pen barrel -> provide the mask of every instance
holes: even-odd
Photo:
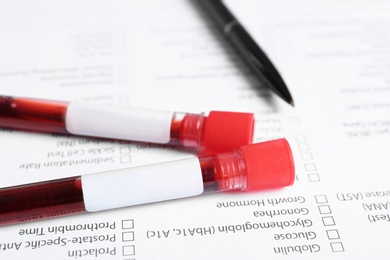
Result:
[[[223,31],[226,25],[231,22],[235,20],[235,18],[233,15],[220,0],[199,0],[198,2],[203,8],[213,19],[217,27]]]
[[[225,30],[226,37],[230,40],[252,71],[261,81],[263,83],[280,97],[285,100],[289,103],[292,99],[292,98],[283,79],[274,65],[263,50],[259,46],[247,31],[243,28],[241,24],[237,23],[227,31]]]
[[[289,91],[284,81],[276,68],[266,54],[243,27],[225,5],[222,0],[199,0],[199,3],[212,19],[213,19],[214,23],[234,46],[255,74],[261,81],[267,87],[274,91],[279,96],[289,104],[293,105],[293,100]]]

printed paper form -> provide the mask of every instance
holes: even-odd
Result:
[[[3,259],[172,259],[310,259],[314,257],[324,259],[387,259],[390,255],[387,239],[390,218],[389,155],[389,70],[388,5],[384,2],[361,1],[352,5],[348,1],[323,4],[316,2],[228,1],[239,17],[245,12],[247,19],[241,19],[280,69],[294,97],[296,108],[291,108],[265,89],[256,89],[257,81],[215,29],[188,1],[148,1],[135,4],[123,1],[75,2],[59,5],[37,2],[33,5],[1,4],[1,33],[0,86],[1,94],[39,97],[166,109],[177,111],[200,112],[215,109],[254,111],[257,119],[256,142],[286,136],[292,145],[297,169],[297,180],[293,187],[268,192],[216,194],[175,201],[23,224],[1,228],[0,254]],[[124,142],[101,141],[61,136],[50,136],[6,130],[0,130],[1,187],[23,183],[133,166],[186,157],[195,155],[174,148]]]

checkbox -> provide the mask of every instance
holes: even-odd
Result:
[[[330,209],[329,205],[321,205],[323,206],[318,206],[318,207],[320,214],[330,214],[332,213],[331,211],[331,207]]]
[[[130,154],[131,153],[131,149],[130,146],[123,146],[121,147],[120,148],[120,154]]]
[[[122,249],[122,255],[125,256],[130,256],[135,255],[135,246],[133,245],[125,245],[127,246],[123,246]]]
[[[123,155],[121,156],[120,157],[120,163],[130,163],[131,161],[131,156],[129,155]]]
[[[129,98],[128,95],[124,94],[122,95],[118,95],[117,98],[119,102],[124,102],[122,101],[128,102]]]
[[[322,221],[324,226],[334,226],[335,224],[334,218],[331,216],[327,217],[322,217]]]
[[[308,161],[313,160],[313,157],[311,152],[303,152],[302,151],[301,156],[304,161]]]
[[[117,105],[117,106],[125,108],[128,108],[129,106],[129,105],[128,101],[119,101]]]
[[[308,178],[310,182],[318,182],[320,181],[320,177],[318,173],[311,173],[313,174],[308,174]]]
[[[344,248],[342,243],[340,242],[333,242],[335,243],[330,243],[331,247],[333,252],[344,252]]]
[[[289,122],[293,124],[297,124],[300,123],[300,118],[296,116],[293,116],[289,118]]]
[[[122,220],[122,229],[133,229],[134,227],[134,221],[133,219],[129,219],[127,220]]]
[[[129,231],[127,232],[123,232],[122,235],[122,242],[134,241],[134,233],[133,231]]]
[[[310,151],[310,148],[308,144],[298,144],[298,149],[301,151],[305,152],[306,151]]]
[[[327,230],[326,232],[329,240],[340,239],[340,237],[338,231],[339,230],[334,229],[332,230]]]
[[[296,137],[295,135],[295,140],[299,143],[305,143],[306,145],[307,141],[306,136],[304,135],[297,135]]]
[[[121,107],[129,107],[129,101],[127,96],[125,97],[118,97],[117,101],[117,105]]]
[[[317,204],[321,204],[328,203],[328,201],[326,195],[317,195],[316,194],[315,199],[317,203]]]
[[[316,164],[312,163],[306,163],[305,166],[305,170],[308,172],[312,172],[317,170]]]

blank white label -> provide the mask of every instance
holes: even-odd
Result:
[[[91,104],[71,103],[68,107],[66,115],[66,128],[69,133],[77,135],[91,136],[136,141],[160,143],[168,143],[170,139],[170,130],[173,112],[148,109],[101,106]]]
[[[197,157],[175,161],[131,168],[82,176],[82,187],[85,206],[87,211],[97,211],[129,206],[147,203],[174,199],[198,195],[203,192],[203,181],[199,161]]]

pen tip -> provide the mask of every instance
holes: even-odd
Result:
[[[294,101],[292,100],[288,103],[293,107],[295,107]]]

